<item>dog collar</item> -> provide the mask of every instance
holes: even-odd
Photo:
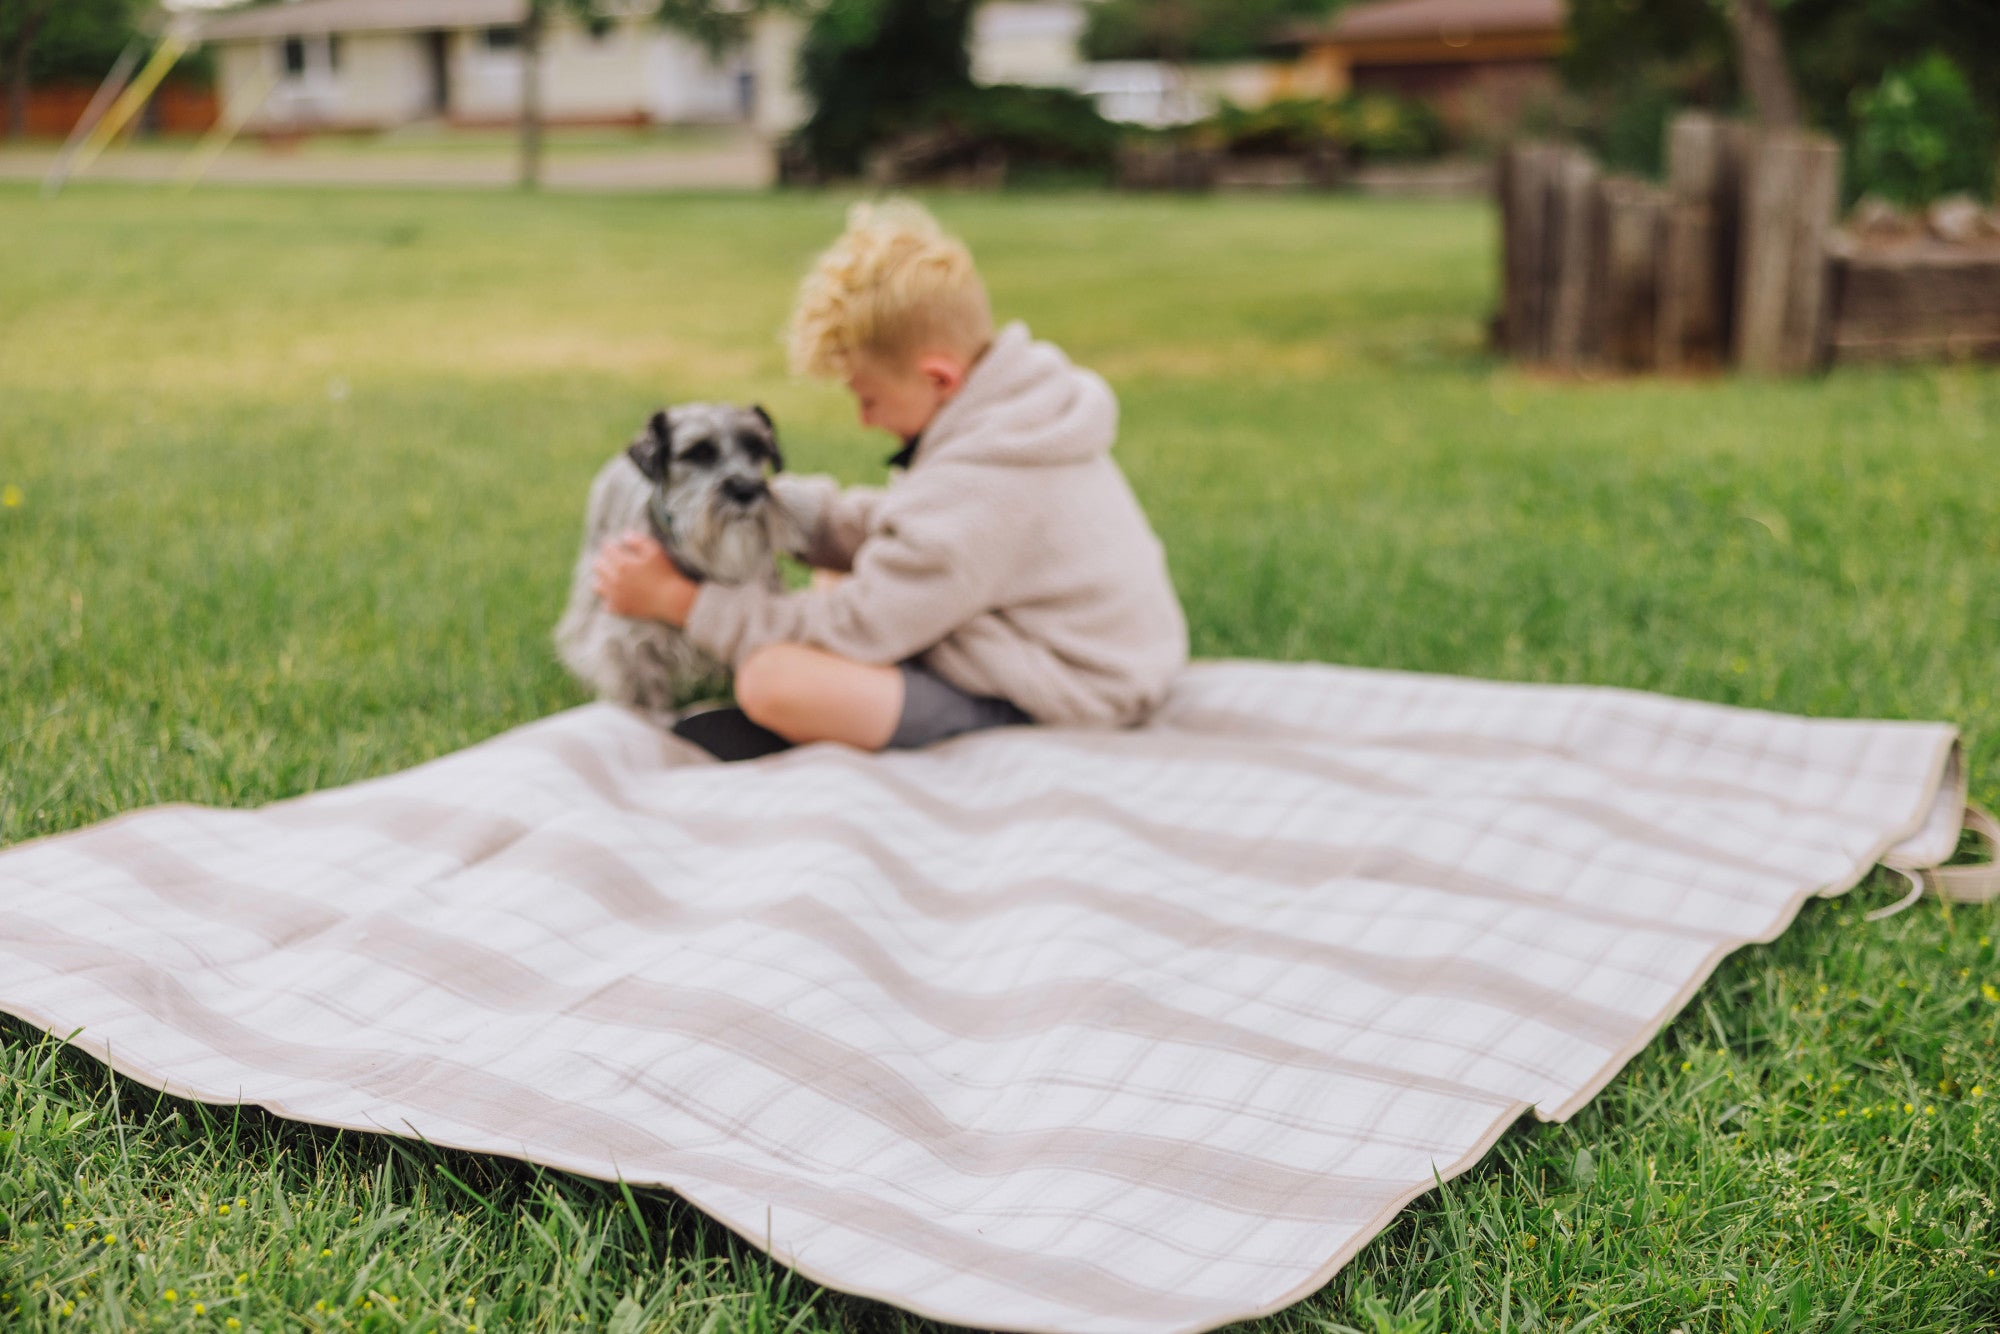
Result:
[[[649,496],[646,513],[653,535],[676,570],[692,582],[705,582],[706,575],[685,559],[678,550],[673,535],[672,516],[662,503],[658,490],[654,490]]]

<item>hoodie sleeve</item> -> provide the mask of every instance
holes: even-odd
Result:
[[[886,493],[882,488],[858,486],[842,489],[833,477],[821,474],[798,475],[778,474],[770,483],[777,496],[798,518],[805,533],[806,547],[800,554],[808,564],[817,568],[845,571],[851,569],[855,552],[868,531],[875,509]]]
[[[767,643],[792,642],[819,647],[856,661],[887,665],[920,653],[987,609],[1010,573],[998,553],[1022,549],[1018,533],[1009,538],[1007,518],[983,501],[979,487],[960,481],[956,488],[930,487],[920,497],[908,482],[899,491],[897,508],[854,553],[850,576],[829,588],[784,592],[757,585],[702,585],[684,629],[696,645],[722,662],[734,664]]]

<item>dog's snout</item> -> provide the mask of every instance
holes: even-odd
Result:
[[[722,482],[722,490],[729,499],[740,504],[747,504],[763,496],[767,489],[765,483],[759,480],[740,477],[729,477]]]

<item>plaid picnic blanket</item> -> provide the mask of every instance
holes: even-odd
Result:
[[[1648,1042],[1731,950],[1782,932],[1808,894],[1842,892],[1885,856],[1922,866],[1952,852],[1963,796],[1954,730],[1941,725],[1811,720],[1607,689],[1519,685],[1313,665],[1197,663],[1154,723],[1125,733],[1014,727],[878,757],[827,744],[725,766],[611,705],[567,711],[403,773],[248,811],[158,807],[0,853],[0,1008],[53,1030],[147,1086],[332,1126],[384,1132],[672,1190],[811,1279],[959,1324],[1011,1330],[1194,1331],[1281,1308],[1319,1287],[1417,1194],[1473,1165],[1520,1113],[1568,1118]]]

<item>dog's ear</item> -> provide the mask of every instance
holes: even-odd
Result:
[[[773,467],[773,471],[782,472],[785,466],[775,424],[767,410],[760,403],[752,406],[752,411],[763,423],[768,433]]]
[[[655,482],[664,481],[668,469],[672,447],[672,427],[666,412],[662,410],[654,413],[641,433],[627,448],[628,457],[644,476]]]

